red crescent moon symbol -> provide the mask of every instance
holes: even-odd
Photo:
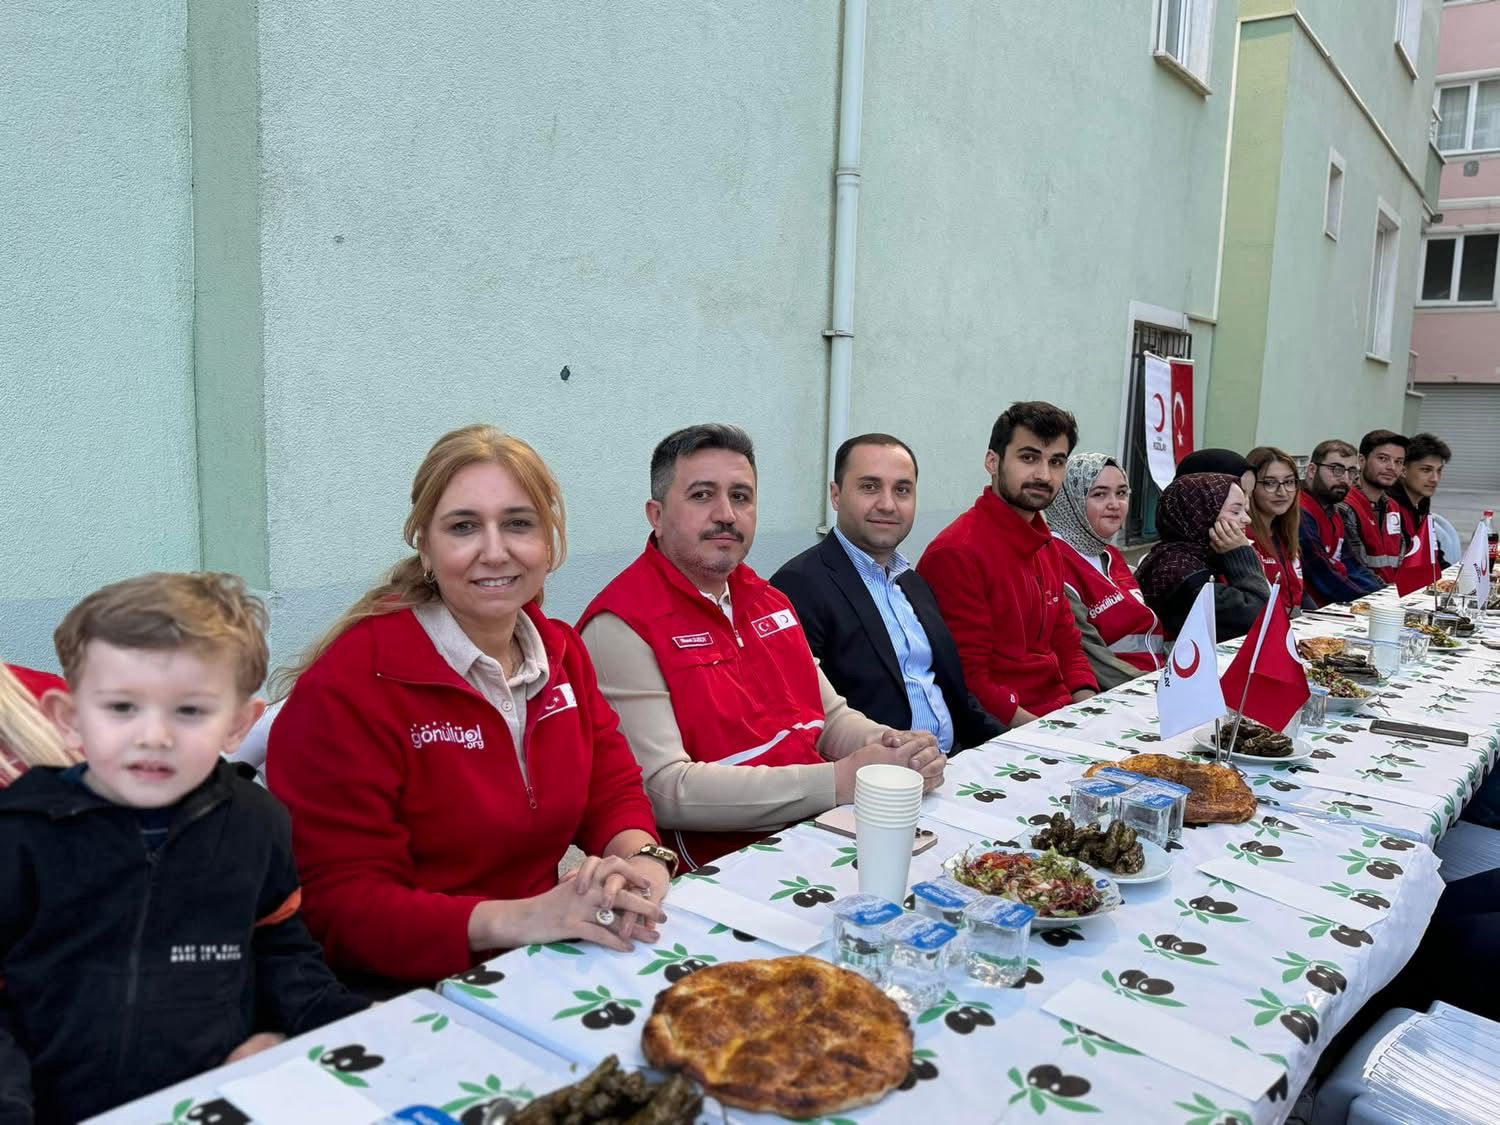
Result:
[[[1173,400],[1173,414],[1175,433],[1180,434],[1184,428],[1185,416],[1185,404],[1181,394],[1175,394]]]
[[[1192,664],[1185,668],[1178,662],[1178,653],[1174,650],[1171,660],[1173,671],[1183,678],[1190,678],[1198,669],[1200,662],[1200,652],[1195,642],[1188,640],[1187,644],[1192,646],[1193,650]]]
[[[1404,558],[1409,558],[1413,556],[1421,549],[1423,545],[1420,530],[1417,535],[1413,537],[1412,546],[1405,552]]]
[[[1157,405],[1159,412],[1159,418],[1154,428],[1157,433],[1163,432],[1166,419],[1166,411],[1165,402],[1159,393],[1153,395],[1153,401]]]

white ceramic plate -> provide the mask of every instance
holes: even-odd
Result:
[[[1171,854],[1161,847],[1143,838],[1137,838],[1142,848],[1145,863],[1141,871],[1133,875],[1127,875],[1116,872],[1108,872],[1108,877],[1121,886],[1153,883],[1165,877],[1171,870],[1174,864],[1174,859]],[[1083,864],[1087,869],[1094,870],[1090,865]]]
[[[1230,760],[1242,764],[1265,766],[1281,764],[1294,764],[1306,761],[1312,756],[1313,748],[1309,745],[1293,740],[1293,754],[1283,757],[1273,758],[1236,752],[1229,754]],[[1208,724],[1193,731],[1194,742],[1201,748],[1210,753],[1216,752],[1213,736],[1214,729],[1212,724]]]
[[[1091,920],[1112,912],[1124,903],[1123,897],[1114,879],[1086,864],[1079,864],[1081,868],[1093,878],[1095,886],[1103,896],[1102,904],[1091,914],[1074,917],[1044,917],[1039,915],[1033,919],[1031,927],[1034,932],[1061,929]],[[943,862],[943,870],[951,876],[963,855],[956,854]],[[1021,851],[1034,857],[1040,856],[1042,852],[1032,849],[1020,849],[999,848],[990,850],[1008,852]]]

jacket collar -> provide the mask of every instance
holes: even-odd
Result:
[[[63,774],[78,767],[55,767],[33,767],[7,789],[0,793],[0,813],[22,813],[41,814],[57,820],[92,811],[126,808],[110,802],[87,788],[64,779]],[[249,779],[256,777],[254,768],[244,763],[234,763],[221,759],[202,784],[185,796],[177,805],[179,813],[175,820],[216,804],[228,797],[234,777]]]
[[[1033,556],[1045,547],[1053,537],[1043,515],[1038,511],[1028,522],[995,493],[993,487],[987,487],[975,503],[974,510],[1004,537],[1006,542],[1015,552],[1024,556]]]
[[[818,552],[832,579],[851,606],[887,673],[899,684],[905,683],[897,661],[894,647],[879,611],[847,552],[831,531],[819,544]]]
[[[375,673],[380,676],[407,683],[450,685],[465,690],[473,690],[441,655],[410,608],[367,618],[373,639]],[[568,641],[566,632],[556,623],[544,616],[539,607],[532,603],[524,606],[522,612],[526,614],[538,631],[548,660],[548,675],[545,686],[549,688],[560,679]]]

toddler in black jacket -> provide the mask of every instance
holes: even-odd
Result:
[[[74,607],[54,635],[70,691],[46,694],[42,706],[87,763],[67,769],[33,768],[0,795],[0,1121],[76,1121],[276,1042],[367,1006],[336,981],[302,921],[288,814],[276,799],[253,783],[253,771],[223,761],[266,706],[251,696],[266,676],[265,609],[233,575],[150,574],[103,588]]]

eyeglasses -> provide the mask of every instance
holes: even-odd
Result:
[[[1258,486],[1270,493],[1282,493],[1295,492],[1297,487],[1296,479],[1274,480],[1262,478],[1257,481]]]
[[[1327,469],[1331,477],[1335,479],[1351,477],[1358,471],[1356,466],[1349,466],[1337,463],[1313,462],[1315,466]]]

